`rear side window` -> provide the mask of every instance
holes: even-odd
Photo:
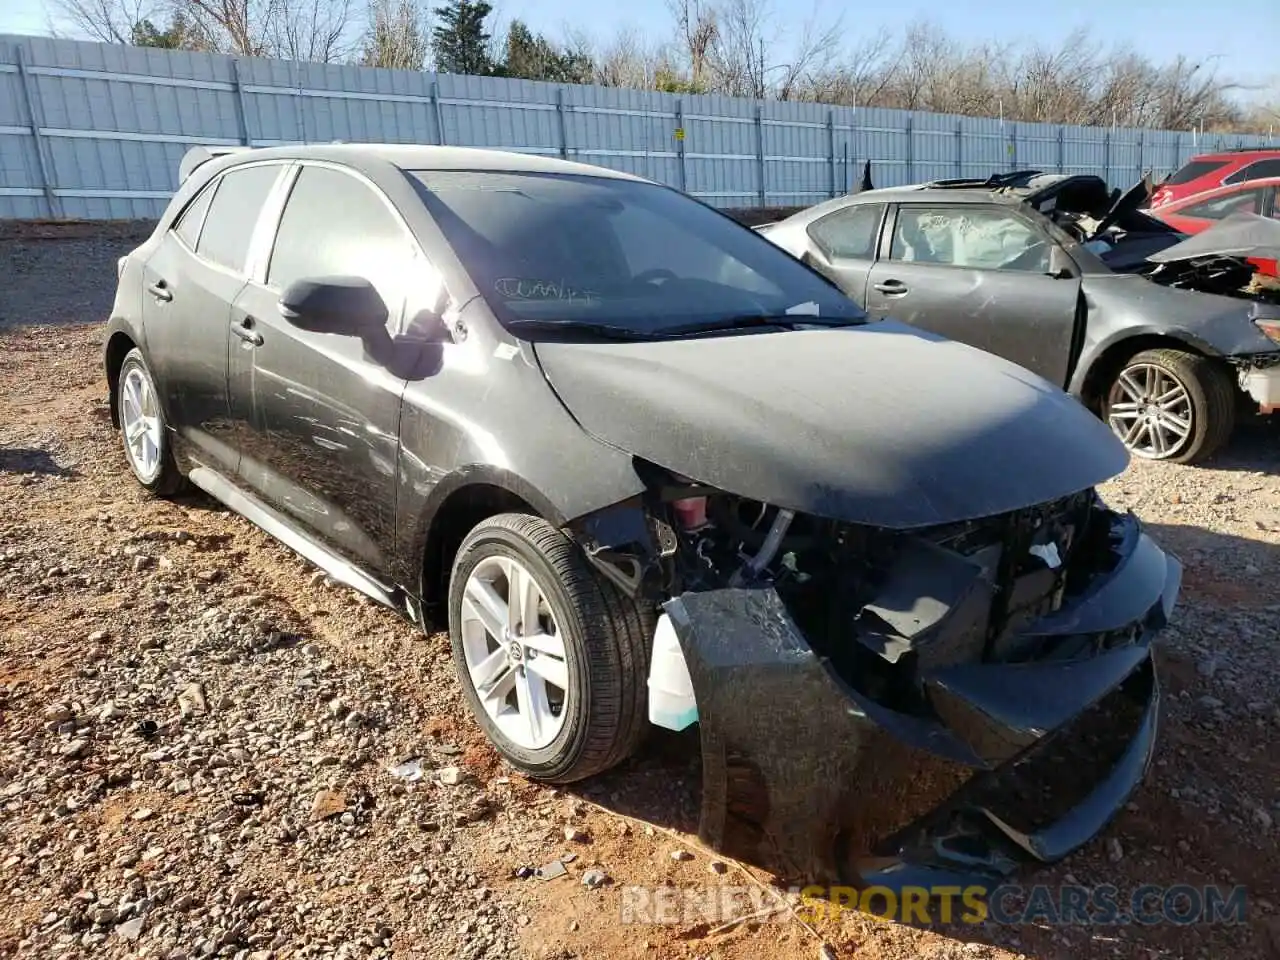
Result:
[[[1228,184],[1241,183],[1246,181],[1280,177],[1280,158],[1255,161],[1236,171],[1224,179],[1224,183]]]
[[[858,204],[824,217],[809,226],[808,231],[811,237],[828,256],[835,258],[873,259],[883,212],[883,204]]]
[[[297,279],[350,274],[368,279],[384,299],[393,328],[400,316],[409,286],[422,278],[413,272],[414,249],[403,226],[379,196],[366,183],[342,171],[326,167],[304,166],[291,190],[278,229],[268,269],[267,284],[282,291]]]
[[[192,250],[196,249],[199,236],[206,214],[217,187],[216,183],[206,186],[179,216],[174,229],[183,242]]]
[[[1242,212],[1261,214],[1263,207],[1264,188],[1254,188],[1239,191],[1208,201],[1193,205],[1177,211],[1178,215],[1201,219],[1223,219],[1235,213]]]
[[[1194,160],[1187,163],[1175,173],[1166,181],[1164,185],[1179,185],[1189,183],[1225,166],[1227,161]]]
[[[233,170],[223,175],[214,196],[195,250],[199,255],[217,264],[237,272],[243,272],[252,235],[264,203],[281,168],[277,163]]]

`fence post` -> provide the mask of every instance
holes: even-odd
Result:
[[[843,165],[845,194],[849,194],[851,190],[849,159],[849,143],[847,139],[843,146]]]
[[[446,140],[442,117],[442,110],[440,102],[438,81],[433,80],[430,89],[430,99],[435,121],[436,129],[436,137],[437,145],[446,145]]]
[[[1057,172],[1061,174],[1065,172],[1065,126],[1059,125],[1057,132]]]
[[[1104,132],[1104,154],[1103,179],[1110,186],[1111,154],[1111,132],[1109,127]]]
[[[240,59],[233,59],[231,63],[235,111],[240,141],[241,145],[248,146],[251,142],[248,132],[246,108],[240,72]]]
[[[1009,164],[1010,171],[1016,171],[1018,168],[1018,151],[1017,128],[1016,122],[1010,122],[1009,127],[1010,132],[1008,148]]]
[[[905,131],[906,141],[905,145],[906,183],[911,184],[915,183],[914,168],[914,118],[912,114],[908,114],[905,123]]]
[[[564,104],[563,89],[558,87],[556,93],[556,107],[558,122],[560,145],[560,155],[562,159],[567,159],[569,153],[568,144],[567,127],[565,113],[566,109]]]
[[[675,111],[676,131],[676,147],[678,166],[679,187],[682,192],[687,192],[687,175],[685,153],[685,143],[686,133],[684,128],[683,107],[682,100],[677,98]]]
[[[308,143],[305,120],[305,112],[303,108],[302,87],[302,63],[295,61],[293,65],[296,84],[295,95],[295,116],[296,126],[303,144]]]
[[[1140,132],[1137,139],[1137,178],[1140,179],[1144,176],[1144,167],[1145,163],[1144,156],[1145,151],[1144,146],[1144,135]]]
[[[828,150],[829,164],[829,195],[833,200],[836,196],[836,157],[834,111],[828,109],[827,116]]]
[[[51,180],[48,160],[46,159],[44,145],[40,130],[40,120],[37,111],[37,102],[26,67],[24,49],[19,45],[16,49],[18,75],[27,109],[41,184],[51,218],[60,219],[62,214]]]
[[[758,188],[759,207],[767,207],[767,192],[764,138],[763,109],[762,104],[757,104],[755,115],[755,119],[757,146]]]
[[[955,130],[955,177],[961,180],[964,176],[963,141],[964,129],[963,120],[957,120]]]

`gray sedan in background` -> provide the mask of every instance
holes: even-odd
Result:
[[[1095,176],[1048,175],[1029,170],[980,180],[956,180],[867,191],[826,202],[756,230],[831,279],[873,316],[891,317],[1002,356],[1065,388],[1106,421],[1135,456],[1186,463],[1207,459],[1229,439],[1239,413],[1280,408],[1280,292],[1261,285],[1246,257],[1280,253],[1280,222],[1247,215],[1232,218],[1190,240],[1140,210],[1147,193],[1142,185],[1120,195]]]

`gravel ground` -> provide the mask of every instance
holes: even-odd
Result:
[[[9,227],[0,236],[0,957],[482,957],[807,958],[818,956],[822,941],[838,957],[1246,958],[1279,956],[1277,820],[1280,816],[1280,587],[1280,429],[1251,424],[1218,462],[1201,469],[1137,464],[1103,490],[1111,502],[1134,509],[1187,566],[1183,600],[1161,649],[1161,679],[1167,695],[1159,758],[1133,802],[1106,834],[1068,861],[1026,880],[1054,884],[1245,884],[1249,898],[1246,924],[1146,927],[956,926],[922,929],[860,917],[806,927],[787,915],[717,931],[707,923],[631,926],[618,922],[626,885],[770,884],[764,873],[718,862],[691,837],[697,806],[696,737],[656,734],[638,759],[569,793],[529,784],[502,766],[465,715],[443,636],[427,637],[319,573],[242,520],[197,497],[171,502],[144,499],[129,474],[110,424],[100,370],[101,326],[114,290],[114,261],[140,239],[139,225]],[[545,882],[514,875],[571,853],[565,876]]]

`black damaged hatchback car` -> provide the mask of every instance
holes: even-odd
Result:
[[[704,775],[701,836],[720,851],[817,882],[902,885],[997,880],[1023,864],[1056,860],[1098,833],[1141,781],[1154,749],[1158,694],[1151,644],[1173,610],[1182,569],[1127,516],[1108,510],[1093,488],[1124,469],[1128,456],[1112,432],[1060,389],[1005,360],[896,322],[869,317],[822,276],[730,218],[672,189],[611,170],[493,151],[409,146],[333,145],[266,149],[192,150],[182,162],[181,186],[149,239],[123,259],[104,354],[114,416],[135,478],[159,496],[197,486],[331,574],[423,626],[446,625],[469,710],[503,756],[525,776],[558,784],[587,778],[628,758],[651,722],[677,730],[698,723]]]

